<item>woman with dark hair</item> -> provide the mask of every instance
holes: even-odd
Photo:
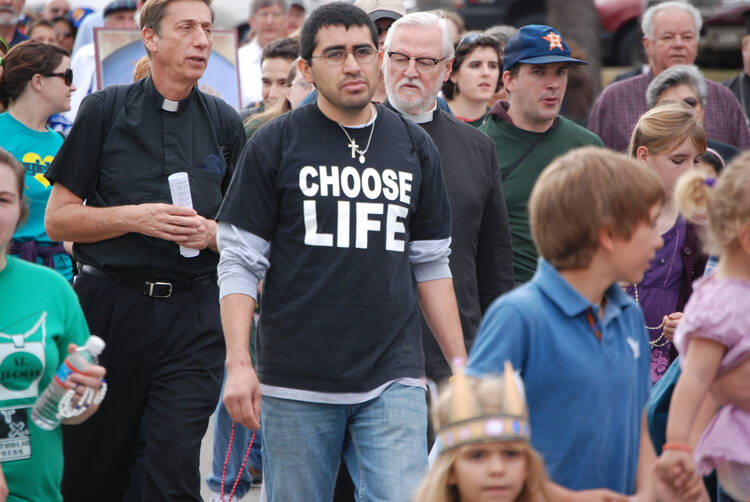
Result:
[[[60,242],[54,242],[47,236],[44,224],[44,215],[51,187],[44,175],[62,144],[64,138],[47,125],[51,115],[70,109],[70,98],[73,88],[69,53],[61,47],[29,40],[13,47],[4,58],[0,76],[0,100],[6,111],[0,115],[0,146],[8,151],[25,167],[26,173],[24,195],[30,204],[29,220],[15,232],[8,251],[26,260],[46,265],[62,273],[68,280],[72,280],[72,261]]]
[[[488,111],[487,102],[499,89],[502,84],[500,79],[502,63],[502,54],[499,42],[496,38],[479,33],[470,33],[462,38],[456,45],[452,71],[449,78],[442,86],[442,91],[455,117],[477,127],[481,124]]]
[[[53,19],[52,22],[54,28],[56,32],[57,44],[65,48],[68,52],[72,54],[74,44],[77,30],[72,20],[69,16],[64,17],[58,17]]]

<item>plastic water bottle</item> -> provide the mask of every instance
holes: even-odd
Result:
[[[54,376],[52,380],[33,407],[31,414],[31,418],[38,427],[47,430],[53,430],[59,426],[62,420],[59,410],[59,403],[68,389],[62,384],[73,372],[82,373],[90,366],[98,364],[98,357],[105,347],[105,343],[101,338],[91,335],[85,345],[73,353],[69,354]]]

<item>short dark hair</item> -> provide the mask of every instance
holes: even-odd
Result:
[[[511,77],[516,78],[520,72],[520,68],[527,63],[517,63],[509,70],[508,70]]]
[[[71,30],[71,32],[72,36],[75,37],[77,33],[77,29],[75,25],[72,20],[68,17],[62,16],[59,17],[55,17],[51,22],[53,26],[53,28],[56,23],[61,22],[66,23]]]
[[[312,65],[312,55],[317,43],[317,34],[321,28],[329,26],[344,26],[347,30],[352,26],[364,26],[369,28],[374,46],[378,48],[378,35],[374,24],[365,11],[351,4],[342,2],[333,2],[321,6],[314,10],[302,26],[300,37],[300,56]]]
[[[298,57],[299,53],[299,43],[297,39],[288,37],[275,40],[271,42],[263,49],[261,59],[261,65],[266,59],[275,58],[279,58],[292,61]]]
[[[53,73],[62,61],[63,57],[70,57],[66,49],[54,44],[47,44],[31,40],[27,40],[13,47],[3,58],[3,66],[4,70],[0,82],[0,104],[7,108],[10,102],[16,100],[24,91],[28,82],[32,79],[35,74]]]
[[[492,49],[496,52],[499,69],[498,83],[496,84],[495,93],[502,87],[502,55],[500,43],[496,38],[478,33],[475,38],[468,38],[472,35],[465,36],[456,43],[455,52],[452,68],[452,73],[458,72],[465,59],[471,55],[477,47],[487,47]],[[442,85],[442,92],[447,100],[452,100],[459,91],[455,83],[449,79]]]

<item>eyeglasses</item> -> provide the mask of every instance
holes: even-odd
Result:
[[[681,100],[691,107],[694,108],[698,105],[699,101],[695,98],[691,97],[686,97],[688,98],[684,98]]]
[[[397,52],[390,51],[386,53],[388,55],[392,65],[395,69],[400,70],[406,69],[412,59],[415,61],[415,66],[420,73],[428,73],[433,71],[440,62],[448,58],[439,58],[419,57],[408,56]]]
[[[63,72],[51,73],[42,73],[43,76],[51,77],[53,76],[63,78],[66,85],[69,86],[73,83],[73,73],[72,69],[67,69]]]
[[[367,63],[373,60],[378,51],[373,46],[361,46],[348,51],[344,49],[331,49],[324,51],[323,55],[315,56],[311,56],[311,59],[319,58],[323,58],[328,65],[335,66],[340,66],[344,64],[349,54],[352,54],[358,63]]]

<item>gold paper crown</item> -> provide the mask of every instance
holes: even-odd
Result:
[[[449,451],[466,444],[490,441],[508,441],[517,440],[530,441],[530,431],[528,411],[523,394],[517,385],[515,372],[510,362],[506,361],[504,369],[500,412],[490,415],[484,414],[470,386],[463,367],[454,367],[454,375],[451,382],[452,390],[449,406],[449,417],[447,423],[438,430],[437,435],[441,442],[441,452]]]

